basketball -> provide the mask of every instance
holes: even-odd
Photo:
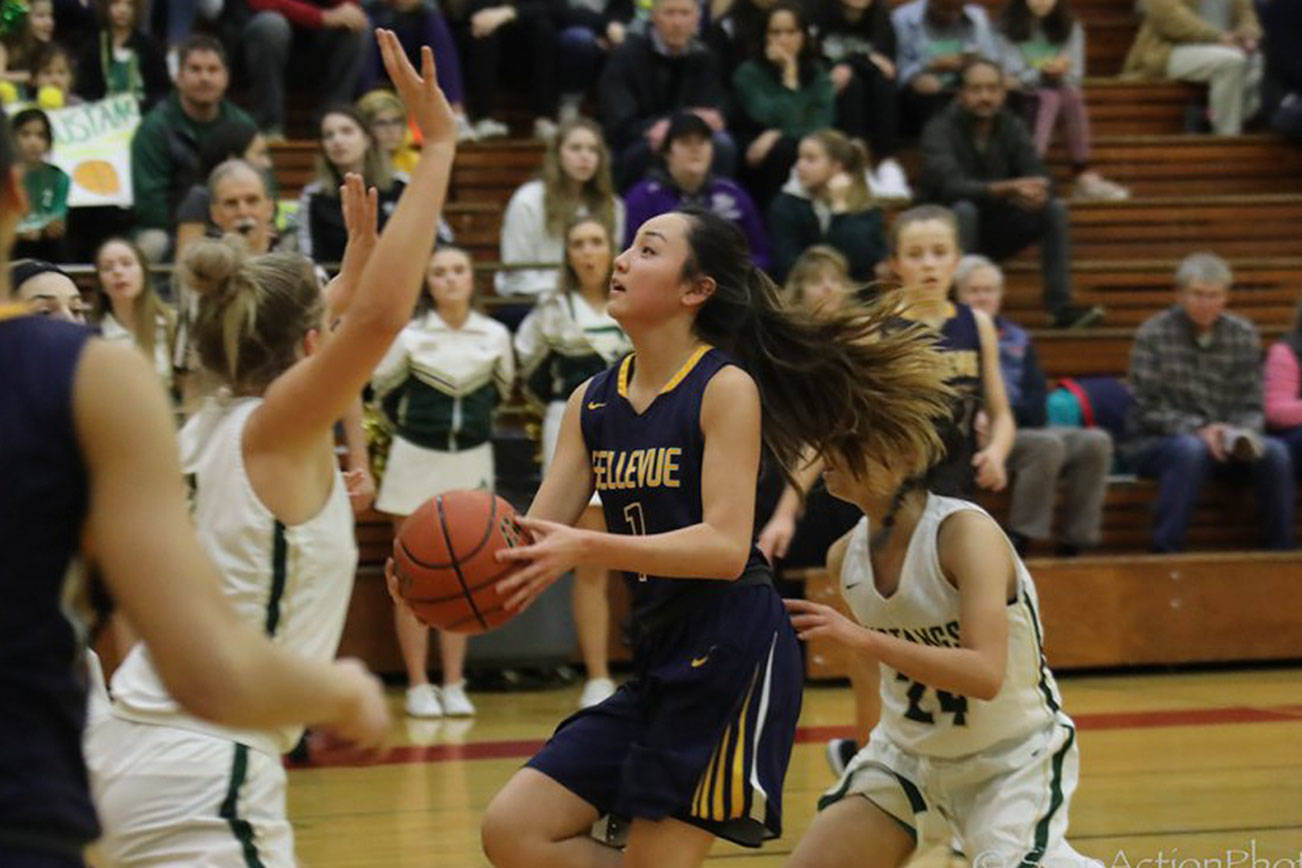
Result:
[[[431,627],[467,634],[481,633],[507,621],[517,613],[507,610],[494,585],[518,565],[498,562],[494,556],[500,549],[522,545],[527,537],[516,521],[516,511],[507,501],[484,490],[450,491],[427,500],[404,521],[394,542],[394,565],[401,596],[421,622]]]

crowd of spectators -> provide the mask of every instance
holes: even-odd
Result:
[[[464,141],[507,134],[498,96],[509,81],[529,94],[530,132],[546,143],[541,172],[514,191],[503,213],[495,293],[514,303],[499,318],[515,327],[537,300],[556,293],[567,252],[567,232],[585,220],[622,246],[649,217],[683,206],[712,210],[743,229],[756,262],[780,282],[797,276],[812,249],[860,286],[892,278],[883,202],[919,201],[951,208],[965,260],[955,283],[957,298],[990,315],[998,331],[1000,366],[1018,432],[1007,462],[1013,481],[1009,533],[1020,550],[1042,539],[1069,555],[1097,546],[1106,476],[1114,468],[1113,439],[1101,429],[1053,427],[1045,412],[1048,385],[1026,327],[1001,315],[1002,261],[1033,244],[1039,249],[1045,322],[1060,329],[1093,325],[1106,313],[1073,300],[1068,200],[1121,200],[1130,192],[1091,167],[1089,111],[1083,89],[1087,27],[1062,0],[1011,0],[999,11],[956,0],[722,0],[478,0],[445,9],[425,0],[175,0],[151,11],[137,0],[98,0],[91,15],[81,4],[32,0],[26,21],[3,41],[1,97],[31,104],[11,117],[31,211],[21,228],[18,254],[41,263],[14,276],[17,294],[63,316],[97,319],[105,335],[137,341],[165,374],[188,367],[186,296],[150,285],[150,265],[170,261],[199,237],[239,234],[254,252],[294,249],[328,270],[343,256],[346,234],[338,187],[346,173],[359,173],[378,193],[381,226],[401,193],[419,144],[377,61],[370,26],[393,27],[413,60],[428,43]],[[1180,550],[1204,478],[1255,479],[1267,546],[1293,546],[1293,466],[1302,467],[1302,413],[1297,399],[1302,341],[1296,332],[1270,349],[1263,390],[1257,333],[1248,321],[1224,312],[1232,277],[1222,260],[1201,254],[1180,265],[1176,304],[1138,330],[1129,379],[1135,397],[1128,438],[1115,449],[1133,471],[1158,480],[1155,550]],[[1302,80],[1295,49],[1302,23],[1285,0],[1149,0],[1124,74],[1207,83],[1205,122],[1215,134],[1236,134],[1256,115],[1288,135],[1302,136]],[[68,176],[50,161],[56,137],[46,109],[123,94],[134,96],[143,115],[131,146],[132,207],[69,243]],[[282,201],[270,155],[287,130],[286,92],[309,84],[318,152],[313,176],[296,201]],[[89,312],[57,265],[92,249],[100,291]],[[1044,158],[1060,129],[1071,168],[1071,187],[1056,185]],[[897,156],[913,143],[922,157],[910,178]],[[1052,503],[1060,484],[1068,507],[1055,534]]]

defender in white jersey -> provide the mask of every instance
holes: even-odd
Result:
[[[793,854],[792,865],[894,868],[910,856],[924,828],[935,831],[946,825],[963,843],[966,857],[985,868],[1095,865],[1065,842],[1069,803],[1078,778],[1078,756],[1074,725],[1064,711],[1054,679],[1044,660],[1036,593],[1031,577],[991,516],[970,502],[931,494],[897,470],[872,465],[868,474],[855,476],[830,458],[824,475],[830,492],[863,508],[866,517],[830,550],[828,562],[855,620],[832,608],[807,601],[786,601],[801,638],[828,638],[879,664],[881,715],[867,745],[851,761],[838,783],[820,801],[820,813]]]
[[[426,148],[383,234],[376,237],[377,195],[349,174],[341,197],[349,234],[348,248],[331,297],[338,326],[327,331],[325,301],[310,261],[292,254],[249,257],[241,244],[195,242],[181,264],[181,278],[201,295],[194,336],[204,368],[223,380],[227,397],[214,397],[187,425],[181,436],[183,465],[191,482],[200,542],[221,573],[221,591],[242,619],[299,656],[324,660],[334,656],[350,596],[357,555],[346,489],[333,451],[334,424],[352,407],[375,366],[411,315],[424,261],[411,253],[431,246],[455,148],[455,122],[434,78],[433,56],[425,48],[420,75],[413,69],[392,32],[377,31],[386,68],[423,134]],[[158,675],[168,661],[137,647],[112,680],[113,705],[96,708],[87,735],[87,760],[105,828],[101,851],[111,866],[198,865],[238,868],[294,865],[293,843],[284,803],[285,777],[279,756],[296,742],[301,729],[239,730],[202,722],[180,710]]]

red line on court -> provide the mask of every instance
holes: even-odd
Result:
[[[1083,731],[1102,731],[1123,729],[1302,721],[1302,705],[1267,707],[1230,707],[1131,712],[1100,713],[1073,715],[1077,728]],[[544,744],[543,740],[502,740],[472,742],[464,744],[409,745],[391,749],[386,756],[375,762],[364,762],[351,755],[321,753],[305,764],[291,764],[291,768],[353,767],[367,765],[422,763],[488,759],[522,759],[531,756]],[[831,726],[802,727],[797,730],[796,743],[822,742],[828,739],[853,736],[852,726]]]

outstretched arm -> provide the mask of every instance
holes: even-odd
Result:
[[[257,728],[299,723],[325,725],[366,747],[382,743],[389,722],[379,684],[356,660],[327,664],[302,661],[273,646],[262,634],[238,620],[219,590],[220,576],[198,545],[186,503],[169,407],[150,365],[134,348],[92,341],[85,349],[77,371],[74,395],[74,418],[90,481],[90,502],[85,534],[112,594],[148,646],[168,692],[193,713],[226,725]]]
[[[447,186],[455,145],[455,121],[435,79],[433,55],[427,47],[423,49],[422,72],[418,74],[408,61],[396,37],[389,30],[376,31],[386,67],[410,113],[416,118],[426,141],[421,158],[364,268],[340,326],[318,350],[281,375],[268,389],[263,403],[250,419],[244,445],[251,451],[309,448],[339,418],[343,417],[400,330],[409,320],[421,287],[426,253],[432,248]]]

